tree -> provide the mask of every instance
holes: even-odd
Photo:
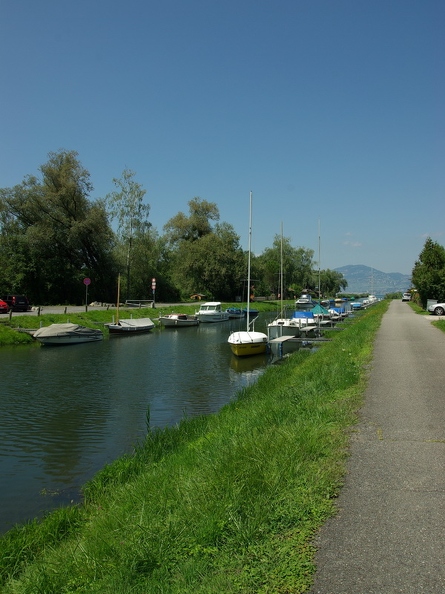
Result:
[[[435,242],[431,238],[427,238],[423,249],[414,265],[412,272],[412,282],[418,293],[422,306],[426,309],[428,298],[435,299],[439,301],[445,301],[445,251],[444,247]]]
[[[283,284],[285,296],[290,291],[297,294],[306,288],[310,288],[312,283],[313,255],[313,250],[307,249],[301,247],[297,248],[292,247],[290,239],[277,234],[274,239],[272,248],[266,248],[259,258],[262,266],[263,274],[263,282],[267,285],[264,287],[267,292],[278,294],[281,290],[281,284],[280,271],[283,270]]]
[[[346,279],[341,272],[328,269],[320,270],[320,291],[322,296],[334,296],[345,289],[348,284]],[[318,288],[318,284],[319,280],[318,271],[313,274],[313,285]]]
[[[110,298],[113,263],[112,254],[113,236],[102,201],[90,202],[88,196],[92,189],[89,172],[80,165],[76,152],[61,150],[55,153],[50,153],[48,162],[40,167],[41,177],[27,176],[21,185],[0,190],[1,214],[1,242],[16,269],[14,274],[7,270],[8,277],[3,279],[1,284],[12,283],[8,288],[26,293],[32,301],[42,303],[82,303],[84,294],[82,280],[86,276],[93,278],[92,290],[102,301]]]
[[[220,220],[217,205],[196,197],[189,201],[189,217],[181,212],[168,221],[164,228],[166,232],[166,240],[170,248],[172,280],[184,296],[197,292],[217,297],[221,299],[230,299],[236,294],[242,275],[246,275],[243,253],[239,245],[239,237],[228,223],[217,223],[213,228],[211,222]]]
[[[117,220],[117,231],[118,245],[116,251],[118,259],[126,272],[126,287],[127,299],[130,299],[131,281],[131,273],[134,243],[134,239],[143,240],[152,225],[148,221],[150,205],[142,202],[146,192],[139,183],[134,180],[135,172],[129,169],[124,169],[121,178],[113,178],[113,182],[117,189],[106,196],[106,203],[109,214],[112,220]]]
[[[211,203],[198,197],[196,197],[188,202],[189,210],[189,214],[188,218],[183,212],[180,212],[168,221],[164,227],[169,241],[172,246],[176,246],[183,241],[192,242],[200,239],[206,235],[211,233],[213,229],[210,221],[219,221],[219,211],[215,203]]]

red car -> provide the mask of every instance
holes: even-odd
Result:
[[[8,304],[4,301],[0,299],[0,313],[8,313],[9,309],[9,308]]]

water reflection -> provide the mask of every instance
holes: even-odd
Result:
[[[129,337],[118,337],[98,343],[60,347],[37,346],[2,349],[2,377],[0,431],[0,532],[16,523],[38,515],[43,511],[76,497],[79,487],[105,464],[132,448],[146,434],[146,412],[149,407],[151,427],[162,427],[176,423],[183,417],[216,412],[234,397],[239,389],[255,381],[269,363],[266,355],[241,360],[233,356],[227,343],[228,334],[238,327],[238,321],[215,324],[202,324],[198,327],[156,330],[151,333]],[[51,498],[41,493],[57,493]]]

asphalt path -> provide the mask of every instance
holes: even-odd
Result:
[[[407,303],[393,301],[383,319],[375,341],[372,366],[359,423],[353,434],[345,484],[338,499],[338,514],[324,525],[315,541],[317,570],[311,594],[420,594],[444,594],[445,588],[445,334],[430,323],[434,317],[415,314]]]
[[[39,308],[41,314],[54,314],[75,313],[79,313],[87,311],[85,305],[79,306],[70,305],[68,306],[60,306],[46,305]],[[154,308],[149,307],[149,309],[153,309],[153,316],[156,310],[165,307],[184,305],[195,305],[193,302],[191,303],[156,303]],[[106,304],[104,305],[88,305],[88,312],[96,310],[102,310],[115,309],[115,304]],[[34,316],[38,315],[38,307],[33,307],[29,312],[12,312],[12,316],[23,315],[30,316]],[[123,310],[128,311],[138,309],[138,307],[121,306]],[[0,319],[9,316],[9,312],[8,314],[0,314]],[[196,305],[197,310],[200,305]]]

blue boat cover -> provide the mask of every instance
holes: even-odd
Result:
[[[312,311],[295,311],[292,316],[293,319],[313,319],[314,317],[314,315]]]

